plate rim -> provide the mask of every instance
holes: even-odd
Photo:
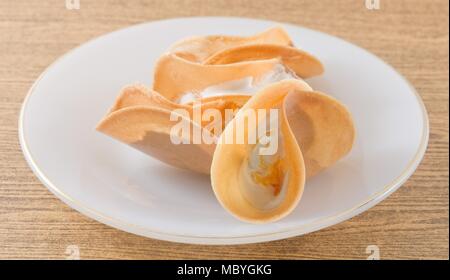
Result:
[[[99,222],[120,230],[149,238],[181,243],[208,245],[222,245],[245,244],[272,241],[302,235],[335,225],[351,218],[371,208],[394,192],[414,173],[424,156],[427,149],[429,138],[429,119],[425,105],[419,93],[405,77],[393,67],[382,59],[371,52],[353,43],[331,34],[294,24],[257,18],[208,16],[206,17],[177,17],[140,23],[122,28],[93,38],[77,46],[60,56],[48,66],[44,70],[33,83],[26,95],[21,107],[18,124],[19,143],[27,163],[43,185],[62,201],[69,206],[84,215]],[[297,27],[332,37],[355,47],[380,61],[397,74],[408,86],[416,98],[422,114],[423,127],[419,146],[414,156],[399,175],[379,191],[344,211],[337,214],[320,218],[304,225],[269,233],[258,234],[238,235],[226,237],[218,236],[184,235],[164,232],[133,224],[104,214],[76,200],[65,193],[53,183],[37,165],[27,143],[24,131],[24,117],[27,105],[33,92],[47,72],[54,67],[64,58],[80,48],[111,34],[158,22],[181,20],[190,20],[192,19],[208,19],[243,20],[285,25],[293,28]]]

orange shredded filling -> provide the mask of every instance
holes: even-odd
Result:
[[[254,182],[260,185],[267,187],[272,187],[274,191],[274,195],[278,195],[281,190],[284,175],[282,170],[282,161],[279,159],[272,164],[267,164],[263,162],[260,157],[260,165],[259,163],[260,168],[265,170],[264,175],[257,171],[252,172],[251,175]]]

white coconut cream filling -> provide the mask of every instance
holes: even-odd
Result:
[[[251,148],[248,156],[241,166],[241,192],[244,198],[255,208],[267,210],[277,207],[281,203],[284,198],[286,193],[289,174],[285,172],[282,161],[283,161],[282,135],[278,135],[278,148],[275,154],[269,155],[263,155],[260,153],[260,149],[265,147],[269,144],[263,144],[259,141]]]
[[[190,103],[202,98],[221,96],[240,95],[253,95],[265,87],[273,83],[288,79],[296,79],[303,80],[289,69],[280,64],[276,64],[272,70],[258,78],[255,78],[251,76],[236,80],[228,81],[215,85],[210,86],[200,91],[191,91],[184,93],[178,101],[178,103],[183,104]]]

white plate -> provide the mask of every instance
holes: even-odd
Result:
[[[420,97],[405,79],[392,68],[378,58],[363,49],[330,35],[288,24],[282,24],[293,38],[295,44],[317,56],[324,63],[326,72],[323,76],[308,80],[313,88],[331,94],[348,106],[356,122],[357,140],[351,154],[334,166],[307,182],[304,194],[296,210],[283,220],[270,224],[256,225],[240,222],[228,214],[216,201],[208,177],[194,174],[167,166],[94,130],[96,125],[113,103],[123,85],[138,82],[151,85],[153,64],[160,55],[174,42],[186,36],[216,34],[251,35],[272,26],[274,22],[250,19],[210,17],[206,18],[180,18],[147,23],[117,31],[88,42],[65,55],[47,69],[34,84],[24,102],[19,123],[20,140],[26,159],[37,176],[53,193],[70,206],[93,219],[128,232],[159,239],[179,242],[209,244],[231,244],[267,241],[299,235],[318,230],[346,220],[370,208],[393,192],[414,172],[425,152],[428,139],[428,123],[426,111]]]

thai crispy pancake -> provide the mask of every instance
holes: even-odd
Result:
[[[353,143],[354,135],[353,123],[349,113],[344,106],[334,99],[322,93],[305,90],[304,84],[296,80],[286,80],[271,85],[254,95],[241,109],[236,116],[228,125],[220,137],[213,158],[211,169],[211,181],[216,196],[224,208],[239,219],[249,222],[262,223],[278,220],[290,213],[295,207],[300,199],[303,191],[305,179],[330,165],[348,153]],[[258,141],[254,143],[249,143],[248,138],[242,143],[236,142],[226,143],[226,139],[232,139],[239,127],[246,117],[246,113],[258,109],[278,109],[276,137],[271,139],[278,141],[276,152],[268,155],[259,152],[262,147],[266,147],[268,143],[262,144]],[[255,128],[244,126],[246,137],[256,132]],[[273,129],[269,127],[266,132],[270,134],[274,133]],[[258,120],[257,125],[263,123]]]

